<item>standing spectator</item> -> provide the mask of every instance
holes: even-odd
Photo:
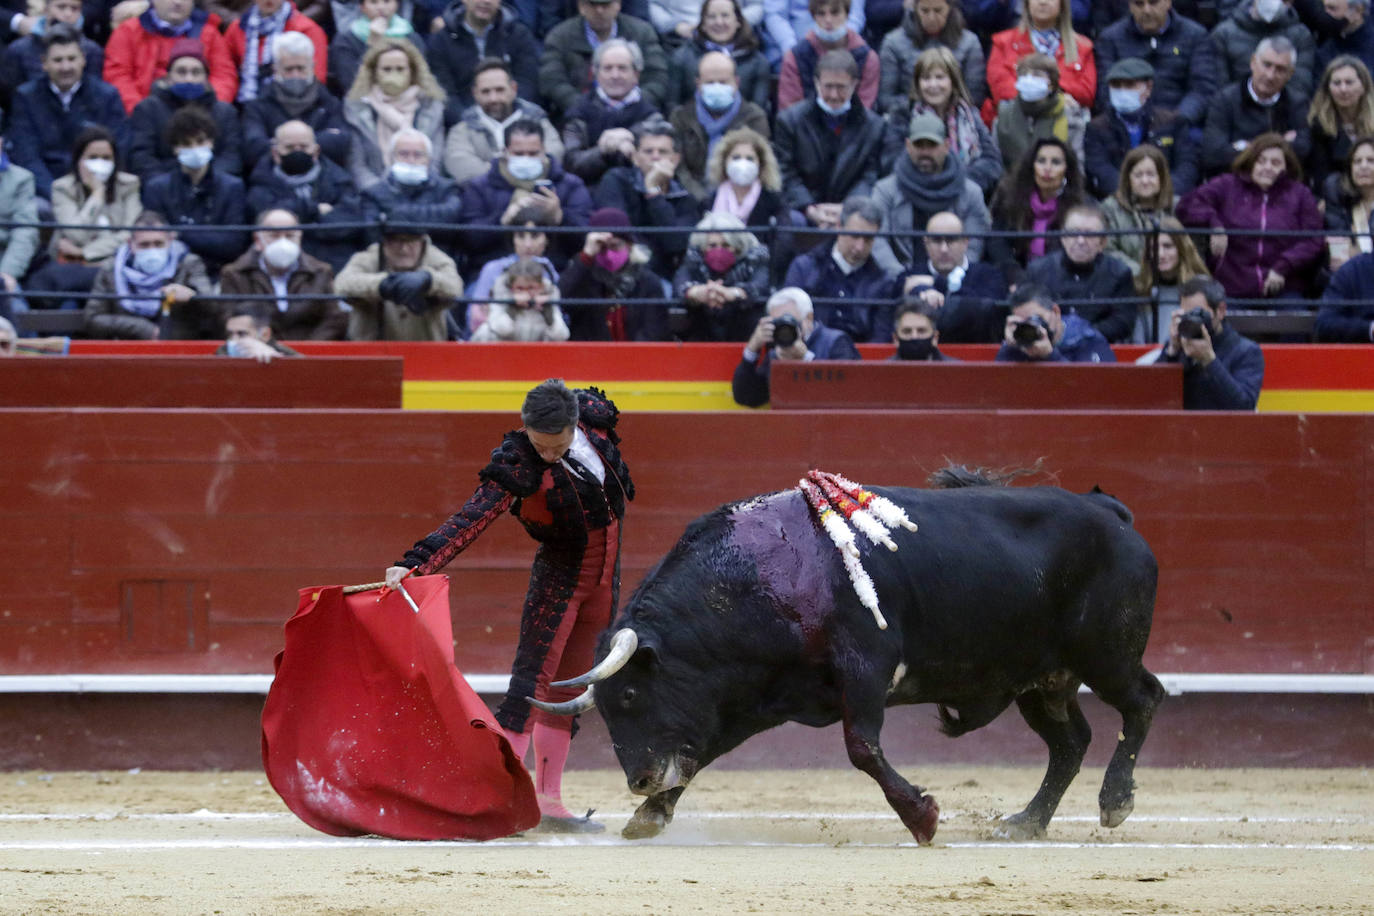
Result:
[[[1058,69],[1060,87],[1084,109],[1092,108],[1097,91],[1097,74],[1092,41],[1074,30],[1068,0],[1025,0],[1025,8],[1017,27],[994,34],[988,62],[989,101],[984,106],[984,118],[989,124],[999,104],[1016,96],[1019,71],[1016,64],[1032,52],[1042,54],[1054,61]]]
[[[719,141],[728,133],[743,128],[752,129],[766,138],[770,133],[768,118],[765,110],[742,96],[736,74],[734,61],[725,53],[709,52],[700,57],[696,84],[697,90],[692,99],[673,110],[670,119],[682,151],[682,168],[688,188],[698,197],[705,195],[706,163]]]
[[[873,256],[875,235],[881,228],[882,212],[869,198],[853,197],[844,203],[839,228],[856,234],[842,233],[796,258],[788,269],[783,285],[806,289],[813,297],[817,319],[827,326],[842,331],[856,342],[888,343],[892,332],[892,311],[896,293],[894,279]]]
[[[749,407],[761,407],[769,402],[771,366],[774,360],[781,362],[806,362],[814,360],[857,360],[861,358],[853,341],[841,330],[827,327],[816,318],[811,298],[803,288],[789,286],[775,292],[766,303],[766,312],[751,333],[732,377],[732,394],[736,403]]]
[[[1356,343],[1374,343],[1374,253],[1359,253],[1351,258],[1335,272],[1323,295],[1315,326],[1315,338],[1317,342]]]
[[[404,227],[383,227],[382,240],[353,255],[344,269],[335,279],[334,291],[350,305],[348,332],[349,340],[448,341],[447,313],[454,299],[462,295],[463,285],[453,260],[430,243],[426,234]]]
[[[686,309],[686,324],[683,339],[691,341],[746,341],[761,316],[770,286],[769,252],[737,217],[708,212],[698,223],[689,241],[688,250],[674,278],[674,295]]]
[[[1329,176],[1323,188],[1323,197],[1325,205],[1324,220],[1328,230],[1334,230],[1327,237],[1329,269],[1335,271],[1353,256],[1374,251],[1374,178],[1374,137],[1366,136],[1356,141],[1345,168],[1339,175]]]
[[[1215,48],[1203,26],[1173,9],[1173,0],[1131,0],[1128,14],[1097,33],[1094,49],[1097,69],[1107,73],[1116,62],[1128,58],[1137,58],[1150,64],[1154,72],[1153,101],[1158,107],[1174,112],[1190,126],[1201,127],[1211,95],[1220,87],[1220,67]],[[1109,103],[1107,85],[1099,84],[1097,108],[1104,111]]]
[[[1037,140],[1053,138],[1066,142],[1081,163],[1088,116],[1087,111],[1059,88],[1059,69],[1050,57],[1036,53],[1022,58],[1017,64],[1017,97],[999,103],[992,131],[1006,172],[1011,172]]]
[[[624,211],[629,217],[628,226],[660,228],[683,228],[682,233],[653,233],[648,235],[646,245],[653,254],[648,266],[660,277],[671,279],[688,244],[686,229],[695,224],[700,208],[699,200],[686,190],[676,178],[681,158],[673,128],[665,121],[658,119],[644,122],[636,130],[633,164],[614,168],[607,172],[592,197],[599,208],[610,208]]]
[[[273,337],[290,340],[344,340],[349,317],[340,309],[334,290],[334,274],[329,265],[303,252],[300,224],[294,212],[283,209],[271,209],[259,215],[252,245],[245,253],[221,270],[221,291],[227,295],[254,295],[262,298],[251,301],[267,307]],[[316,298],[287,298],[308,295]]]
[[[1323,221],[1315,198],[1302,182],[1302,170],[1291,146],[1280,135],[1267,133],[1255,138],[1235,159],[1231,172],[1210,181],[1181,198],[1176,213],[1184,225],[1212,230],[1210,249],[1214,261],[1213,274],[1232,298],[1295,297],[1304,295],[1323,247],[1319,236],[1301,237],[1280,235],[1282,229],[1321,230]],[[1265,235],[1228,235],[1231,230],[1263,230]]]
[[[1116,191],[1121,162],[1128,152],[1143,145],[1152,145],[1164,153],[1175,185],[1182,194],[1195,187],[1198,179],[1199,153],[1191,135],[1193,131],[1176,113],[1152,105],[1154,70],[1149,64],[1137,58],[1126,58],[1115,63],[1107,74],[1111,110],[1092,118],[1084,134],[1084,160],[1089,192],[1093,197],[1104,198]]]
[[[1263,381],[1264,361],[1261,348],[1226,324],[1225,291],[1220,283],[1205,277],[1197,277],[1182,286],[1179,310],[1172,316],[1170,336],[1158,361],[1184,363],[1183,402],[1184,410],[1229,410],[1252,411],[1256,408]]]
[[[1226,86],[1213,99],[1208,110],[1202,143],[1203,173],[1210,178],[1227,169],[1237,153],[1243,151],[1254,138],[1264,133],[1281,134],[1302,160],[1310,150],[1310,135],[1307,128],[1307,98],[1295,91],[1293,82],[1295,53],[1292,43],[1282,35],[1261,40],[1251,59],[1250,77]]]
[[[473,92],[476,102],[462,111],[459,121],[448,131],[444,155],[445,169],[454,180],[463,183],[484,174],[503,153],[505,129],[518,120],[531,120],[539,123],[543,131],[544,148],[550,157],[561,160],[564,150],[561,138],[541,107],[518,96],[518,87],[509,64],[497,58],[487,58],[478,65],[473,78]]]
[[[421,226],[434,244],[454,257],[458,240],[457,232],[442,228],[447,224],[457,224],[463,210],[458,185],[450,179],[437,174],[433,166],[433,152],[428,136],[411,128],[404,128],[392,135],[390,155],[392,165],[383,179],[363,190],[365,222],[381,221]]]
[[[84,61],[84,67],[92,79],[98,79],[103,70],[104,50],[101,45],[82,35],[80,25],[82,6],[80,0],[47,0],[44,4],[43,28],[17,39],[5,47],[0,58],[0,86],[7,92],[33,80],[49,74],[44,62],[52,35],[63,35],[62,44],[73,45]]]
[[[1316,70],[1323,73],[1335,58],[1346,55],[1354,57],[1364,63],[1366,68],[1374,66],[1374,26],[1369,21],[1370,0],[1325,0],[1324,5],[1328,14],[1341,22],[1341,32],[1320,43],[1316,55]]]
[[[906,135],[912,117],[922,114],[933,114],[945,123],[948,149],[963,163],[968,175],[984,193],[990,192],[1004,172],[1000,151],[982,120],[966,88],[955,57],[946,47],[934,46],[925,51],[916,59],[909,89],[910,97],[906,105],[889,109],[887,117],[891,125],[902,135]]]
[[[476,342],[503,341],[542,341],[561,342],[569,339],[570,331],[558,306],[559,288],[537,260],[519,259],[507,266],[497,278],[492,293],[497,301],[490,304],[486,319],[473,333],[472,340]]]
[[[287,0],[256,0],[243,15],[229,25],[224,35],[231,59],[238,73],[237,102],[244,103],[260,97],[267,81],[274,76],[275,49],[274,38],[289,32],[300,33],[312,43],[316,79],[322,83],[327,77],[328,41],[322,29],[303,14]]]
[[[1146,243],[1160,219],[1173,213],[1174,189],[1168,164],[1161,149],[1151,145],[1142,145],[1133,149],[1123,158],[1116,189],[1104,199],[1102,208],[1107,228],[1115,230],[1136,229],[1140,232],[1113,235],[1107,238],[1107,253],[1120,259],[1133,273],[1137,272]]]
[[[146,210],[137,219],[129,241],[119,247],[110,261],[99,270],[85,308],[85,330],[89,337],[124,339],[195,339],[218,334],[214,312],[196,300],[197,295],[209,295],[211,288],[202,260],[165,228],[167,220],[160,212]]]
[[[553,117],[560,120],[573,108],[592,83],[592,56],[596,47],[613,37],[637,44],[645,65],[638,81],[644,98],[655,110],[661,107],[667,91],[667,63],[653,26],[647,22],[621,13],[621,0],[577,0],[578,16],[565,20],[548,32],[540,62],[540,91]]]
[[[1304,166],[1310,185],[1320,194],[1329,175],[1343,171],[1348,161],[1352,145],[1357,138],[1374,135],[1374,86],[1369,71],[1361,61],[1351,56],[1340,56],[1331,61],[1323,74],[1308,111],[1307,120],[1311,136],[1311,148]]]
[[[563,132],[565,166],[590,186],[595,185],[607,169],[627,164],[633,159],[635,143],[633,129],[651,117],[663,118],[657,108],[645,98],[639,87],[639,79],[645,68],[645,61],[639,47],[620,39],[612,38],[600,43],[593,54],[592,65],[595,76],[595,90],[579,99],[567,112]]]
[[[976,110],[988,97],[985,56],[978,37],[965,28],[964,18],[956,0],[906,0],[900,26],[887,34],[881,43],[880,66],[879,111],[889,114],[906,112],[917,92],[911,92],[913,75],[919,89],[918,59],[927,51],[940,48],[948,51],[955,63],[964,100]]]
[[[217,169],[228,175],[240,176],[243,172],[241,127],[237,112],[233,104],[217,99],[209,85],[203,47],[199,41],[189,39],[175,43],[169,53],[169,66],[166,76],[154,83],[148,96],[136,106],[128,122],[130,142],[128,165],[146,187],[156,176],[175,171],[178,166],[174,152],[165,140],[166,128],[173,115],[184,110],[199,111],[212,121],[214,128],[212,138]]]
[[[420,52],[408,41],[385,39],[369,46],[344,106],[345,118],[351,128],[349,169],[358,187],[364,188],[381,179],[392,164],[390,154],[392,137],[403,128],[416,128],[428,137],[433,148],[440,148],[444,141],[444,93],[435,80]]]
[[[766,111],[772,107],[772,75],[770,66],[761,48],[758,36],[743,12],[738,0],[705,0],[700,6],[700,19],[689,39],[674,52],[670,61],[665,106],[670,108],[691,101],[701,58],[709,52],[717,51],[730,57],[734,64],[738,89],[743,99]]]
[[[1155,303],[1142,306],[1138,337],[1143,341],[1168,342],[1174,312],[1178,310],[1182,285],[1195,277],[1209,277],[1205,263],[1184,226],[1172,216],[1163,216],[1159,221],[1160,231],[1148,236],[1137,270],[1135,285],[1137,293]]]
[[[336,33],[328,48],[328,83],[333,93],[345,95],[353,85],[370,41],[386,39],[410,40],[423,54],[427,47],[423,36],[417,33],[407,16],[398,14],[398,0],[360,0],[359,14],[346,23],[335,21]]]
[[[819,77],[818,62],[826,54],[837,51],[850,54],[854,60],[858,82],[853,94],[866,109],[873,110],[877,104],[881,72],[881,65],[878,56],[856,31],[848,27],[846,22],[850,9],[850,0],[808,0],[808,8],[816,24],[784,55],[777,89],[778,111],[784,111],[804,100],[814,98]]]
[[[347,165],[350,140],[341,102],[316,76],[315,47],[309,38],[299,32],[286,31],[271,38],[273,75],[255,99],[240,104],[245,170],[249,175],[268,154],[272,139],[278,127],[289,120],[302,121],[312,128],[316,140],[327,157],[342,167]]]
[[[1003,342],[995,357],[997,362],[1046,362],[1109,363],[1117,361],[1108,341],[1085,318],[1071,312],[1065,314],[1046,287],[1035,283],[1024,283],[1017,287],[1011,298],[1011,310],[1005,324]]]
[[[1065,234],[1061,239],[1061,250],[1047,254],[1032,261],[1026,271],[1026,281],[1046,286],[1054,300],[1090,322],[1097,331],[1111,343],[1128,342],[1137,325],[1138,305],[1135,295],[1132,272],[1123,262],[1104,253],[1106,238],[1100,234],[1107,226],[1099,205],[1086,202],[1069,209],[1063,222]]]
[[[104,79],[119,91],[126,110],[131,113],[139,102],[146,98],[157,76],[168,71],[171,65],[170,52],[180,39],[198,40],[203,47],[202,58],[208,72],[208,82],[218,100],[231,103],[237,98],[238,74],[219,29],[219,23],[203,10],[195,8],[193,0],[152,0],[150,7],[135,18],[130,18],[114,29],[106,48]]]
[[[968,256],[969,240],[957,215],[947,211],[933,215],[926,225],[923,241],[925,256],[912,265],[902,283],[902,292],[918,299],[936,311],[936,321],[940,335],[946,342],[991,343],[1000,340],[1003,331],[1008,285],[1000,270],[990,263],[970,260]]]
[[[628,216],[621,210],[602,208],[591,213],[582,250],[568,264],[559,277],[560,292],[564,299],[604,300],[607,304],[574,306],[571,313],[570,328],[574,340],[617,341],[660,341],[668,338],[666,301],[624,305],[617,300],[664,300],[664,281],[649,268],[650,252],[628,233]]]
[[[436,79],[443,88],[454,111],[461,111],[474,103],[474,80],[480,63],[489,57],[503,61],[509,69],[522,99],[534,104],[538,100],[539,50],[529,29],[497,0],[453,0],[441,15],[443,27],[429,35],[427,58]]]
[[[998,266],[1011,282],[1018,283],[1027,263],[1061,246],[1058,238],[1052,239],[1040,233],[1061,228],[1063,220],[1071,208],[1084,201],[1083,178],[1073,151],[1057,137],[1038,140],[999,184],[989,207],[994,230],[1037,233],[1028,237],[994,237],[988,239],[985,258]]]
[[[1214,29],[1211,36],[1218,56],[1219,68],[1219,85],[1224,86],[1245,80],[1251,67],[1251,62],[1262,40],[1286,38],[1293,47],[1293,60],[1289,68],[1295,91],[1304,98],[1311,98],[1316,72],[1316,46],[1312,33],[1301,21],[1290,0],[1244,0],[1237,4],[1229,17]]]

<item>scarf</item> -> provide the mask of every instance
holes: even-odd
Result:
[[[633,262],[634,254],[632,250],[631,258],[620,270],[613,273],[594,261],[590,270],[593,277],[606,291],[605,299],[622,299],[630,297],[638,281],[639,272],[638,266]],[[606,321],[610,339],[614,341],[625,341],[630,339],[625,306],[614,303],[608,303]]]
[[[705,105],[702,100],[700,90],[694,94],[697,119],[706,131],[708,140],[707,151],[708,160],[720,138],[727,132],[729,127],[739,112],[742,105],[742,94],[737,91],[731,105],[717,116],[712,113]]]
[[[259,72],[271,73],[272,60],[272,38],[281,33],[293,11],[292,3],[286,1],[276,14],[268,18],[262,17],[255,2],[240,21],[245,35],[246,46],[245,57],[240,69],[240,84],[237,101],[244,102],[257,98],[259,91]]]
[[[899,155],[894,171],[897,186],[906,200],[910,202],[918,213],[929,214],[944,211],[954,211],[964,189],[965,172],[957,156],[947,156],[942,171],[932,174],[921,173],[908,155]]]
[[[1030,27],[1029,32],[1029,37],[1036,51],[1054,60],[1061,44],[1061,36],[1059,30],[1054,28],[1041,30]]]
[[[734,186],[727,180],[720,185],[716,192],[711,212],[737,217],[743,223],[748,224],[748,219],[759,199],[762,189],[761,181],[756,179],[742,199],[736,197]]]
[[[400,130],[413,127],[415,115],[419,106],[419,86],[411,85],[398,96],[388,96],[375,84],[363,98],[372,108],[376,115],[377,140],[382,156],[384,165],[388,168],[392,165],[391,146],[391,138]]]
[[[523,117],[527,117],[517,104],[513,104],[511,113],[503,120],[499,121],[489,116],[477,105],[476,110],[477,117],[480,125],[488,134],[494,149],[504,149],[504,134],[507,127]]]
[[[723,53],[733,58],[734,46],[733,42],[723,44],[715,42],[709,39],[703,38],[703,45],[707,51],[714,51]]]
[[[974,121],[980,117],[968,104],[959,103],[951,106],[943,118],[946,124],[949,147],[951,152],[958,154],[959,158],[966,164],[978,157],[981,148],[978,138],[978,131]],[[917,100],[912,107],[911,118],[927,113],[941,116],[938,111],[923,101]]]
[[[273,164],[273,173],[276,178],[288,186],[299,200],[306,204],[314,204],[315,192],[314,184],[321,172],[321,167],[318,159],[310,170],[300,175],[286,175],[277,164]]]
[[[115,291],[120,297],[119,304],[122,309],[129,313],[150,319],[156,318],[161,310],[162,302],[161,289],[172,281],[180,263],[188,250],[184,243],[173,240],[171,244],[168,258],[163,268],[156,273],[146,274],[134,266],[128,242],[121,245],[114,254],[113,275]]]
[[[1031,230],[1043,234],[1058,213],[1059,205],[1059,193],[1048,201],[1042,200],[1038,189],[1032,189],[1029,198],[1029,205],[1032,216]],[[1046,236],[1038,235],[1030,240],[1029,250],[1031,257],[1038,257],[1045,254],[1046,244]]]
[[[636,86],[620,100],[611,99],[598,84],[596,88],[596,95],[608,109],[613,111],[622,109],[641,101],[642,95],[640,88]]]
[[[305,90],[299,93],[293,93],[277,80],[273,79],[268,81],[266,90],[291,119],[305,120],[304,116],[318,106],[320,87],[318,80],[311,80]]]
[[[384,33],[385,37],[398,38],[408,38],[414,31],[410,23],[400,15],[393,15],[388,22]],[[366,46],[371,36],[371,21],[359,15],[351,22],[349,29],[352,35]]]

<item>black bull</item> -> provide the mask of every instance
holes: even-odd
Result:
[[[586,677],[632,791],[648,797],[625,828],[627,838],[654,836],[670,821],[678,798],[696,771],[753,735],[788,721],[819,727],[841,721],[850,762],[874,778],[917,842],[928,843],[937,829],[938,805],[889,766],[878,742],[887,705],[936,702],[944,733],[953,737],[988,724],[1012,703],[1049,747],[1049,764],[1041,787],[1023,811],[1004,819],[999,832],[1011,838],[1041,837],[1089,747],[1092,732],[1078,705],[1077,690],[1082,683],[1122,714],[1122,730],[1099,795],[1102,825],[1117,827],[1133,810],[1133,767],[1164,689],[1141,662],[1153,618],[1157,564],[1122,503],[1098,491],[1081,495],[1051,487],[1005,488],[979,477],[947,475],[941,489],[871,488],[899,505],[918,526],[918,531],[893,530],[898,552],[864,545],[864,560],[889,625],[882,630],[856,596],[838,553],[795,489],[724,506],[693,522],[673,549],[647,576],[601,641],[598,667]]]

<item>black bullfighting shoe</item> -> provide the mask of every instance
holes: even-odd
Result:
[[[590,819],[595,810],[590,808],[584,817],[563,817],[551,815],[542,815],[536,831],[546,833],[575,834],[591,834],[604,832],[604,825]]]

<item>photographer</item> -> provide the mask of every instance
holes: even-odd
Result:
[[[815,320],[811,298],[807,292],[797,287],[785,287],[772,295],[767,303],[765,316],[759,321],[747,343],[732,380],[732,393],[736,402],[744,406],[759,407],[769,402],[771,361],[857,360],[861,358],[851,338],[841,331],[827,327]]]
[[[1017,288],[1011,299],[1011,313],[1005,321],[1003,344],[996,356],[998,362],[1082,362],[1087,363],[1116,362],[1115,356],[1106,339],[1090,322],[1074,313],[1063,314],[1046,287],[1035,283],[1025,283]]]
[[[1180,287],[1180,304],[1172,319],[1169,341],[1158,358],[1160,362],[1182,362],[1184,366],[1184,408],[1190,410],[1255,410],[1265,373],[1261,347],[1225,324],[1226,305],[1224,289],[1219,282],[1205,277],[1194,277]]]

